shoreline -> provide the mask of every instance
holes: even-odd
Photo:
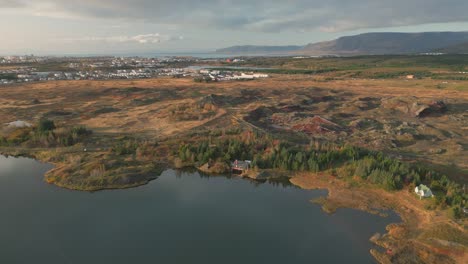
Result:
[[[141,172],[142,177],[137,181],[117,184],[108,184],[104,186],[98,186],[94,185],[90,187],[76,186],[69,184],[64,184],[60,182],[52,180],[53,177],[63,177],[59,173],[68,168],[67,165],[64,161],[61,162],[53,160],[54,156],[47,156],[48,158],[38,155],[44,149],[32,151],[28,153],[23,152],[16,153],[0,148],[0,155],[8,157],[33,159],[39,162],[53,165],[53,167],[48,171],[44,173],[43,178],[44,182],[51,185],[57,186],[57,187],[73,191],[94,192],[109,190],[122,190],[135,188],[146,185],[160,176],[162,172],[171,167],[165,165],[148,172]],[[76,155],[79,153],[71,153]]]
[[[356,185],[325,173],[312,173],[308,172],[298,173],[290,172],[287,176],[291,184],[304,190],[327,190],[328,196],[309,201],[320,205],[325,213],[333,214],[338,208],[349,208],[383,216],[378,210],[390,210],[396,213],[401,219],[401,223],[391,223],[386,228],[387,232],[383,234],[376,233],[370,240],[373,244],[384,249],[383,253],[371,247],[370,254],[380,263],[394,263],[397,256],[401,260],[410,259],[421,250],[430,257],[427,261],[448,257],[461,263],[468,259],[466,244],[449,244],[456,249],[449,248],[441,243],[440,247],[429,246],[418,242],[418,245],[414,244],[417,238],[435,223],[443,224],[460,229],[460,225],[437,211],[429,211],[423,208],[424,202],[420,202],[413,193],[407,190],[389,192],[369,184]],[[34,153],[23,153],[11,154],[0,148],[0,155],[30,158],[40,162],[52,164],[53,168],[44,174],[44,181],[60,188],[76,191],[94,192],[108,190],[117,190],[135,188],[146,185],[160,176],[144,177],[144,180],[123,185],[113,185],[97,188],[76,188],[55,182],[48,181],[46,177],[58,172],[67,164],[42,158]],[[255,171],[255,174],[266,174],[275,177],[275,173],[283,176],[285,172],[272,173],[267,170]],[[258,180],[265,180],[269,178],[257,179],[248,175],[237,175],[243,179]],[[190,166],[200,172],[211,174],[203,169]],[[165,169],[177,169],[177,166],[166,166]],[[443,261],[440,263],[454,263],[447,261]]]
[[[389,192],[367,184],[355,186],[327,174],[299,173],[291,178],[290,183],[307,190],[324,189],[328,190],[328,196],[314,202],[321,204],[324,211],[328,213],[333,213],[340,208],[350,208],[375,214],[375,210],[391,210],[400,216],[402,222],[389,224],[386,229],[387,233],[370,238],[371,242],[385,249],[384,253],[371,248],[370,252],[379,263],[391,263],[408,261],[417,256],[426,256],[425,263],[431,263],[436,260],[442,263],[450,263],[454,260],[458,263],[466,263],[467,257],[467,245],[460,243],[446,243],[442,240],[434,238],[435,243],[431,244],[419,240],[435,226],[442,226],[448,228],[453,228],[464,234],[464,227],[437,211],[429,211],[423,208],[425,201],[421,202],[414,194],[407,190],[403,190],[395,192]],[[453,247],[446,247],[449,244]]]

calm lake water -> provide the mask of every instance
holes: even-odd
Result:
[[[0,156],[0,263],[46,263],[50,264],[85,263],[204,263],[375,263],[368,250],[373,246],[368,240],[375,232],[384,232],[387,224],[400,221],[396,215],[385,218],[350,209],[343,209],[332,215],[324,214],[318,205],[310,203],[310,199],[325,195],[326,191],[307,191],[271,183],[259,184],[238,178],[216,177],[203,177],[196,173],[183,173],[170,170],[148,185],[133,189],[89,193],[66,190],[44,183],[43,174],[52,167],[30,159],[20,158],[7,158]]]

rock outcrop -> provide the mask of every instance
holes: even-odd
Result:
[[[395,97],[391,98],[382,100],[382,106],[387,109],[392,109],[397,110],[403,113],[413,117],[426,117],[435,114],[441,114],[447,111],[447,106],[443,101],[439,100],[422,99],[414,97]]]

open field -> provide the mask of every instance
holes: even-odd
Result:
[[[327,57],[313,58],[301,57],[297,58],[285,57],[274,57],[248,58],[242,63],[248,66],[279,68],[284,69],[323,69],[333,69],[337,71],[373,70],[375,72],[386,72],[390,73],[396,71],[403,72],[407,70],[414,72],[431,71],[435,72],[462,71],[467,69],[466,60],[468,55],[457,54],[459,55],[443,55],[435,56],[413,55],[389,55],[367,56],[337,57]]]
[[[270,132],[281,134],[285,131],[293,131],[305,138],[317,138],[336,141],[342,141],[372,149],[382,150],[409,160],[417,160],[443,166],[457,167],[459,175],[451,175],[464,181],[468,164],[468,118],[468,93],[459,87],[468,87],[468,81],[458,81],[444,89],[437,89],[438,81],[428,79],[418,80],[351,80],[321,81],[320,76],[294,75],[276,75],[269,79],[246,82],[229,82],[205,84],[196,83],[189,79],[161,79],[122,81],[85,81],[51,82],[3,87],[0,102],[0,118],[4,123],[19,120],[35,123],[43,116],[64,124],[84,125],[94,131],[96,135],[134,135],[155,139],[161,139],[190,134],[192,130],[206,130],[235,125],[231,122],[233,117]],[[435,112],[419,117],[414,112],[435,101],[443,101],[447,108],[445,112]],[[338,126],[333,128],[321,125],[310,119],[318,116]]]
[[[343,80],[366,79],[376,80],[405,79],[407,75],[412,75],[416,79],[429,79],[441,82],[436,86],[440,89],[444,89],[447,82],[451,83],[455,81],[464,80],[468,80],[468,68],[466,62],[468,59],[468,55],[443,55],[435,56],[413,55],[396,55],[388,56],[383,55],[379,56],[332,57],[322,57],[318,58],[302,57],[295,58],[287,57],[262,57],[244,58],[244,61],[233,64],[233,63],[224,62],[210,63],[214,66],[225,67],[240,66],[244,68],[251,68],[259,72],[283,74],[299,74],[320,75],[323,80]]]

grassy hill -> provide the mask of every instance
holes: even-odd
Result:
[[[435,50],[458,45],[462,43],[468,43],[468,32],[425,32],[423,33],[369,33],[352,36],[342,37],[332,41],[309,44],[299,51],[300,53],[311,54],[330,54],[347,55],[370,54],[406,54],[430,52]]]

